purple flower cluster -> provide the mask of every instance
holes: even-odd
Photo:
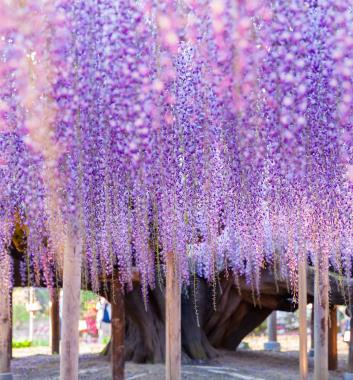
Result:
[[[4,251],[17,221],[27,226],[27,255],[34,282],[43,278],[52,287],[56,272],[60,271],[63,240],[68,227],[73,225],[84,241],[83,262],[85,278],[97,290],[100,281],[118,272],[121,283],[131,285],[133,268],[140,272],[144,296],[154,285],[168,253],[173,253],[181,282],[188,283],[192,268],[210,281],[215,281],[217,272],[225,268],[245,276],[257,288],[262,268],[268,264],[278,264],[296,289],[298,257],[320,257],[324,266],[328,262],[340,272],[351,273],[353,249],[353,185],[352,112],[353,36],[352,11],[344,1],[264,0],[189,0],[182,4],[173,1],[136,3],[130,0],[32,1],[21,8],[0,4],[0,212],[0,241]]]

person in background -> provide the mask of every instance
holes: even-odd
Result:
[[[98,339],[99,343],[103,343],[103,338],[106,334],[107,335],[109,336],[109,332],[111,321],[111,307],[104,297],[100,297],[99,301],[97,303],[96,307],[97,311],[96,324],[98,331]]]
[[[96,309],[96,303],[93,301],[89,301],[87,304],[87,309],[83,317],[83,322],[84,322],[82,326],[84,330],[85,331],[83,331],[88,339],[88,341],[92,341],[92,337],[95,341],[98,337],[98,329],[96,323],[97,310]]]

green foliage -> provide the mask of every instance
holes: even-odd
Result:
[[[110,336],[104,336],[102,339],[102,344],[107,345],[108,344],[110,340]]]
[[[24,341],[12,341],[12,348],[28,348],[32,346],[32,342],[27,340],[22,340]]]
[[[94,305],[99,301],[99,297],[96,293],[89,291],[82,291],[81,294],[81,315],[85,315],[87,312],[87,311],[91,309],[93,305]]]
[[[29,319],[29,313],[27,312],[25,304],[24,304],[17,303],[13,304],[13,319],[15,323],[15,324],[27,322]]]
[[[24,348],[49,346],[49,341],[45,339],[36,339],[38,340],[33,340],[32,342],[28,340],[16,341],[12,341],[12,347],[15,348]]]
[[[265,334],[267,327],[267,322],[265,319],[265,321],[260,324],[262,325],[260,325],[254,329],[252,333],[257,336],[259,336]]]
[[[35,288],[35,295],[37,300],[38,300],[42,307],[42,310],[39,312],[44,316],[49,317],[49,293],[48,289]]]
[[[47,339],[37,339],[32,341],[32,345],[30,346],[35,347],[48,347],[49,345],[49,340]]]

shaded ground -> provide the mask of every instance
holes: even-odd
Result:
[[[232,379],[255,380],[273,380],[275,374],[276,380],[298,380],[298,352],[290,352],[272,353],[261,351],[240,350],[236,352],[223,352],[220,358],[205,365],[201,364],[183,366],[183,380],[228,380]],[[13,359],[12,368],[16,380],[59,379],[59,356],[35,355]],[[109,364],[106,359],[96,354],[85,354],[80,356],[80,372],[79,379],[86,380],[111,380]],[[142,365],[127,363],[126,368],[126,380],[140,379],[145,380],[164,380],[164,365]],[[340,371],[331,372],[329,378],[333,380],[342,378],[345,357],[340,357]],[[312,372],[312,358],[310,365]]]
[[[244,341],[248,343],[252,350],[238,350],[237,352],[223,351],[218,359],[204,363],[183,366],[183,380],[229,380],[233,379],[248,380],[295,380],[299,379],[298,366],[299,358],[298,354],[299,342],[298,334],[294,332],[279,335],[278,340],[281,345],[282,352],[274,353],[266,352],[262,350],[264,344],[267,340],[266,336],[249,335]],[[59,356],[48,356],[48,347],[35,347],[24,349],[14,349],[15,358],[12,362],[12,367],[15,380],[59,380]],[[80,380],[111,380],[109,362],[103,357],[98,354],[104,346],[97,343],[88,343],[81,340],[80,349]],[[145,380],[164,380],[164,365],[148,365],[126,363],[126,380],[140,379]],[[330,372],[329,380],[335,380],[342,379],[349,347],[343,342],[343,338],[338,334],[339,371]],[[313,359],[309,359],[311,375],[308,379],[312,379]],[[310,344],[310,339],[308,335],[308,344]]]

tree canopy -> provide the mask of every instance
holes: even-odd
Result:
[[[280,0],[276,1],[206,0],[165,1],[59,0],[4,0],[0,7],[0,260],[8,260],[6,252],[16,228],[26,226],[27,258],[22,270],[31,269],[32,281],[43,275],[48,286],[52,286],[56,271],[61,267],[64,242],[68,234],[83,241],[83,266],[90,281],[98,286],[98,278],[111,276],[117,269],[121,283],[131,286],[132,270],[138,268],[145,293],[153,286],[169,252],[173,252],[181,283],[188,283],[193,272],[215,282],[217,270],[225,269],[244,276],[257,289],[262,266],[273,261],[281,262],[281,271],[289,276],[292,288],[296,290],[298,257],[317,258],[324,269],[331,265],[339,272],[351,273],[353,248],[352,234],[353,180],[352,119],[353,22],[352,1]]]

